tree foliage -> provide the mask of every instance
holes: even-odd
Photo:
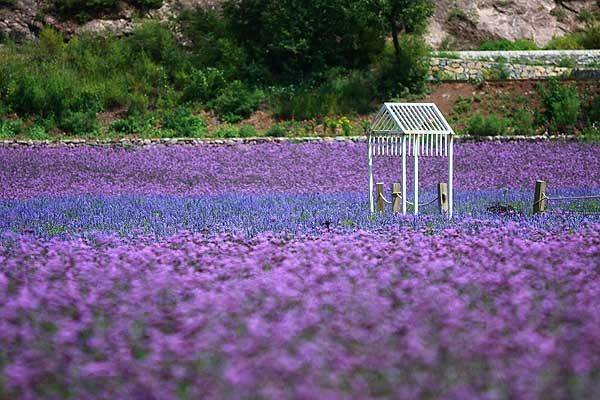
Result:
[[[372,12],[379,18],[380,22],[391,34],[397,58],[401,56],[402,48],[399,37],[403,34],[420,33],[425,29],[428,20],[433,14],[435,10],[435,2],[431,0],[363,0],[370,7]]]
[[[293,0],[226,0],[223,7],[225,17],[229,22],[233,34],[253,61],[266,66],[276,80],[285,81],[297,81],[313,74],[324,71],[331,67],[364,68],[383,47],[386,38],[377,23],[376,17],[369,9],[366,3],[349,0],[317,0],[313,1]]]

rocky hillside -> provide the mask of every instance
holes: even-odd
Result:
[[[145,19],[157,19],[163,21],[171,19],[184,9],[199,7],[215,7],[217,0],[109,0],[87,1],[87,3],[108,5],[84,15],[73,12],[69,13],[61,12],[60,4],[69,4],[86,3],[86,0],[0,0],[0,37],[7,37],[17,41],[32,40],[44,25],[50,26],[63,33],[66,38],[78,33],[89,31],[98,32],[107,30],[120,34],[126,34],[133,29],[134,24]]]
[[[432,19],[428,35],[429,42],[435,47],[448,44],[461,48],[473,48],[483,40],[500,38],[517,39],[521,38],[532,39],[540,45],[546,44],[553,36],[560,36],[583,24],[581,14],[582,10],[599,11],[599,1],[592,0],[439,0],[436,15]],[[122,34],[131,30],[135,22],[145,18],[168,20],[183,9],[200,6],[212,7],[218,4],[218,0],[176,0],[154,1],[126,0],[116,1],[104,0],[112,6],[99,10],[91,15],[65,16],[57,5],[78,3],[77,1],[55,0],[0,0],[0,37],[8,37],[18,41],[33,39],[44,25],[50,25],[62,32],[67,37],[82,31],[99,31],[107,29]],[[152,4],[151,8],[139,5]]]
[[[518,39],[530,39],[542,46],[555,36],[561,36],[572,31],[578,27],[583,26],[586,14],[599,11],[600,2],[592,0],[437,0],[437,10],[429,29],[428,40],[435,48],[443,44],[454,44],[458,47],[466,49],[475,47],[484,40],[504,38],[513,40]]]

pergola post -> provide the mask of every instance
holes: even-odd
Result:
[[[419,208],[419,143],[420,137],[416,134],[413,148],[414,154],[414,214],[418,216]]]
[[[407,139],[406,135],[402,135],[402,193],[402,214],[406,216],[407,210],[407,168],[406,161],[407,163],[406,154],[406,141]]]
[[[372,213],[374,212],[373,179],[373,156],[372,141],[372,137],[369,133],[368,140],[368,163],[369,185],[369,196],[370,212]]]
[[[448,163],[449,164],[448,169],[448,217],[451,219],[453,216],[453,143],[454,139],[453,135],[448,135],[450,136],[449,140]]]

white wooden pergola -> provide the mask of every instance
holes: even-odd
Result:
[[[417,216],[419,212],[419,157],[448,157],[448,216],[452,218],[453,210],[453,148],[454,132],[436,105],[432,103],[385,103],[376,115],[368,132],[369,199],[371,212],[374,212],[373,157],[377,156],[390,157],[402,157],[402,187],[401,191],[402,213],[407,214],[407,156],[414,156],[414,212]]]

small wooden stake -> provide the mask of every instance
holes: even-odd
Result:
[[[538,180],[536,183],[535,189],[533,209],[533,213],[535,214],[544,212],[546,208],[546,203],[545,196],[547,185],[546,181]]]
[[[393,211],[394,213],[398,213],[402,212],[402,208],[401,189],[402,191],[401,183],[393,183],[392,186],[392,199]]]
[[[385,209],[385,202],[383,197],[384,193],[384,183],[376,183],[377,209],[378,212],[383,213]]]
[[[446,183],[440,182],[438,185],[438,206],[441,214],[447,214],[449,209],[448,204],[448,184]]]

